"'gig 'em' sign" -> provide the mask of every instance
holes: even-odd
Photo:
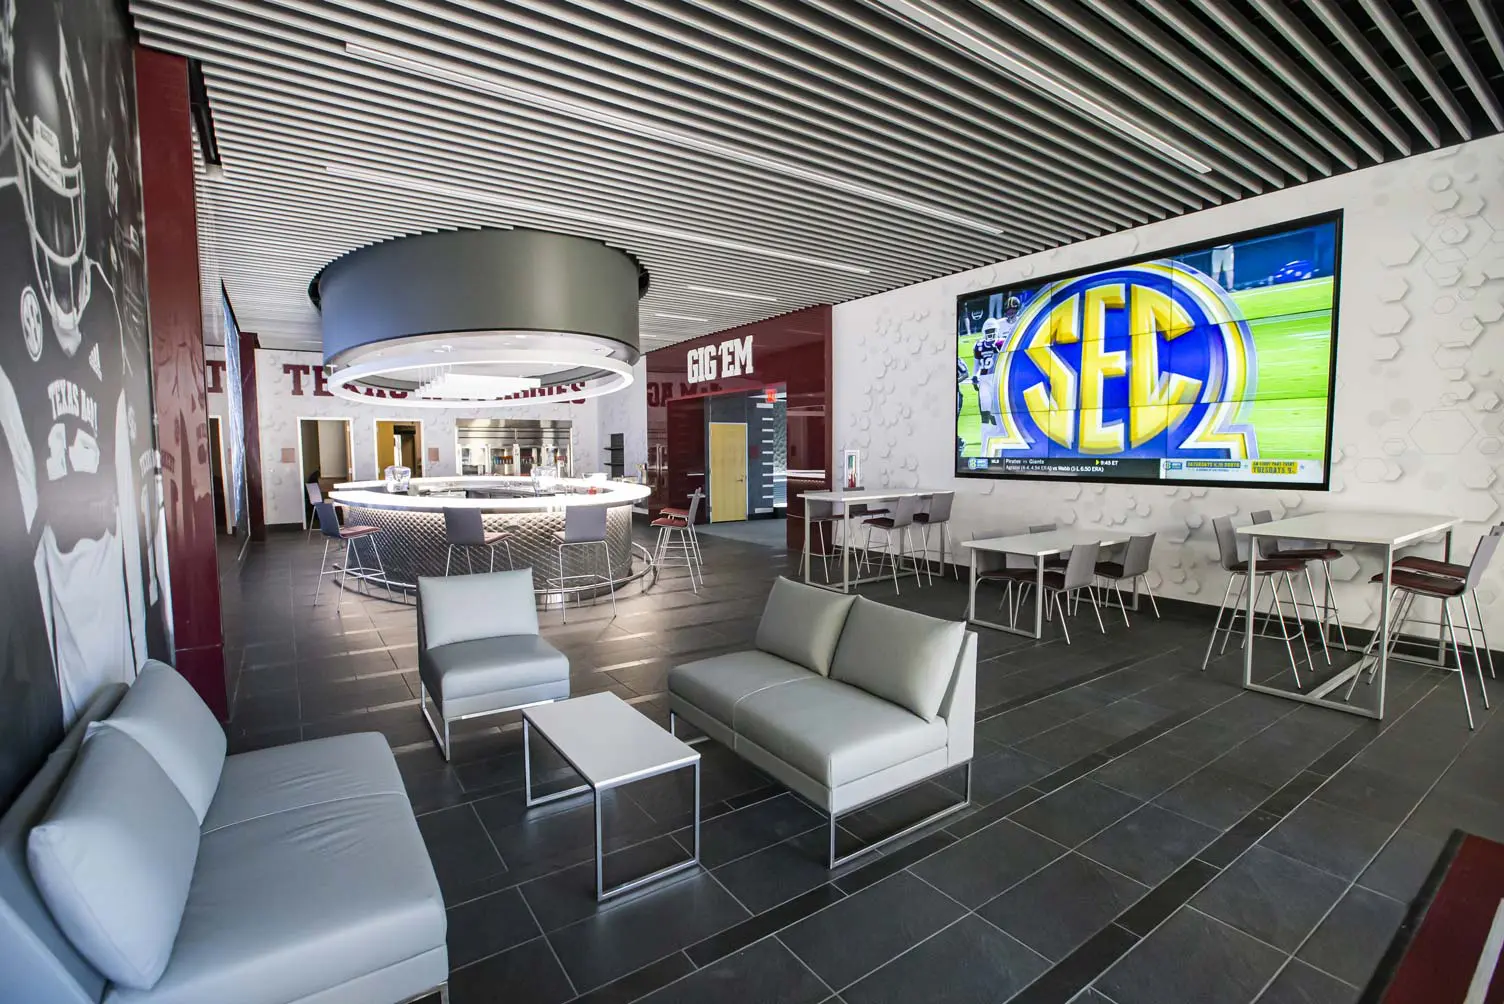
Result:
[[[718,345],[711,345],[689,350],[687,354],[687,379],[691,384],[719,379],[753,374],[753,335],[726,340]]]

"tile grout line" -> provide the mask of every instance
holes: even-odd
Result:
[[[1315,934],[1342,902],[1352,891],[1356,887],[1363,874],[1385,850],[1394,837],[1404,826],[1406,822],[1410,819],[1461,757],[1466,750],[1476,739],[1480,731],[1469,735],[1467,739],[1459,748],[1456,754],[1448,761],[1447,765],[1443,768],[1410,810],[1390,834],[1381,846],[1364,862],[1362,867],[1353,878],[1347,883],[1346,887],[1316,922],[1300,942],[1271,977],[1265,987],[1260,989],[1260,993],[1264,993],[1271,984],[1288,968],[1291,961],[1296,960],[1296,956],[1310,941]],[[1436,680],[1429,691],[1420,699],[1423,700],[1441,687],[1445,680]],[[1394,720],[1396,724],[1420,705],[1419,700]],[[1380,895],[1386,898],[1394,899],[1376,891],[1369,890],[1376,895]],[[1298,960],[1305,964],[1317,968],[1305,960]],[[1489,721],[1485,723],[1484,727],[1492,723],[1492,715]],[[1383,735],[1387,728],[1378,735]]]

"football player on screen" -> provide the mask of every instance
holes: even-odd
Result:
[[[62,7],[6,0],[0,27],[4,119],[0,153],[14,164],[14,175],[0,175],[0,428],[11,463],[15,499],[0,499],[0,508],[16,503],[30,538],[32,567],[66,722],[71,722],[101,684],[131,681],[146,655],[146,589],[135,458],[149,446],[150,417],[131,406],[123,384],[132,362],[111,277],[89,252],[83,144],[88,128],[80,119],[81,56],[72,51],[60,27]]]
[[[961,412],[963,407],[963,400],[961,387],[968,379],[969,375],[969,371],[965,362],[958,357],[957,360],[957,397],[956,412],[958,416]]]
[[[1221,244],[1213,247],[1211,251],[1211,268],[1210,272],[1212,280],[1221,284],[1224,289],[1230,292],[1234,289],[1234,248],[1232,244]]]
[[[987,441],[989,425],[995,429],[999,425],[1000,403],[999,373],[997,367],[998,356],[1006,347],[1016,326],[1021,303],[1018,297],[1009,295],[1000,316],[991,316],[982,324],[982,335],[974,346],[974,354],[977,359],[977,370],[972,383],[977,387],[983,428],[983,444]],[[993,298],[995,303],[1003,298],[999,294]]]

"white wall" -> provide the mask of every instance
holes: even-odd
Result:
[[[633,382],[627,389],[598,399],[598,434],[599,446],[592,470],[605,470],[606,456],[604,452],[612,433],[624,433],[624,476],[636,477],[638,465],[647,463],[647,403],[646,398],[647,376],[645,359],[641,359],[633,368]]]
[[[315,396],[311,370],[323,364],[320,352],[260,349],[257,353],[257,393],[266,523],[302,523],[303,488],[296,460],[300,418],[350,419],[354,480],[378,479],[375,457],[375,420],[421,421],[425,473],[433,477],[459,474],[454,420],[464,417],[481,417],[478,411],[402,407],[400,401],[374,399],[367,405],[332,396]],[[589,461],[600,456],[595,398],[581,404],[543,403],[514,406],[499,414],[506,418],[572,421],[578,471],[594,470]],[[301,395],[294,394],[294,380],[283,366],[309,366],[311,371],[301,377]],[[210,395],[210,414],[224,413],[222,395]],[[433,448],[439,450],[437,463],[427,460]],[[284,450],[292,451],[284,461]]]
[[[1045,522],[1100,524],[1159,533],[1152,582],[1161,595],[1218,603],[1226,577],[1217,565],[1211,518],[1231,513],[1239,523],[1261,507],[1291,513],[1349,508],[1456,514],[1467,521],[1456,535],[1458,560],[1467,560],[1477,536],[1500,517],[1504,444],[1504,135],[1314,183],[839,305],[834,308],[835,449],[860,449],[866,483],[956,489],[956,530],[962,540],[973,530]],[[1331,492],[1086,485],[958,479],[953,476],[953,397],[955,298],[960,293],[1090,265],[1339,208],[1345,209]],[[1347,622],[1375,622],[1378,596],[1366,580],[1382,563],[1372,553],[1339,563],[1339,603]],[[1504,589],[1504,558],[1495,562],[1481,594],[1485,611]],[[1487,616],[1495,648],[1504,640],[1504,613],[1496,606]]]

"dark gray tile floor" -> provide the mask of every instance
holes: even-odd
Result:
[[[1467,731],[1454,675],[1403,664],[1391,669],[1388,720],[1379,724],[1240,690],[1240,657],[1232,652],[1199,671],[1209,625],[1194,619],[1109,619],[1105,638],[1079,619],[1071,646],[1054,636],[1038,643],[981,630],[973,806],[944,823],[835,873],[826,871],[823,817],[720,746],[702,744],[703,869],[599,906],[593,896],[591,808],[575,799],[528,811],[521,805],[521,729],[514,714],[459,726],[450,765],[440,758],[418,711],[414,609],[378,595],[313,598],[321,547],[297,534],[275,534],[226,582],[235,751],[352,731],[381,731],[394,749],[448,905],[454,1004],[580,1002],[1082,1002],[1086,1004],[1355,1001],[1453,827],[1504,841],[1504,790],[1497,782],[1504,726],[1475,705],[1479,729]],[[769,584],[797,563],[781,546],[706,535],[706,585],[695,594],[681,568],[621,597],[616,619],[604,608],[544,613],[545,634],[571,658],[573,694],[610,691],[666,724],[665,675],[673,664],[750,645]],[[684,779],[667,777],[618,790],[607,802],[608,876],[638,874],[684,855],[692,795]],[[945,778],[843,819],[843,845],[881,836],[955,798],[960,778]],[[940,616],[961,617],[965,589],[952,580],[863,588],[871,598]],[[540,748],[535,759],[544,778],[565,780],[568,768]],[[1288,674],[1282,652],[1260,648],[1259,673]]]

